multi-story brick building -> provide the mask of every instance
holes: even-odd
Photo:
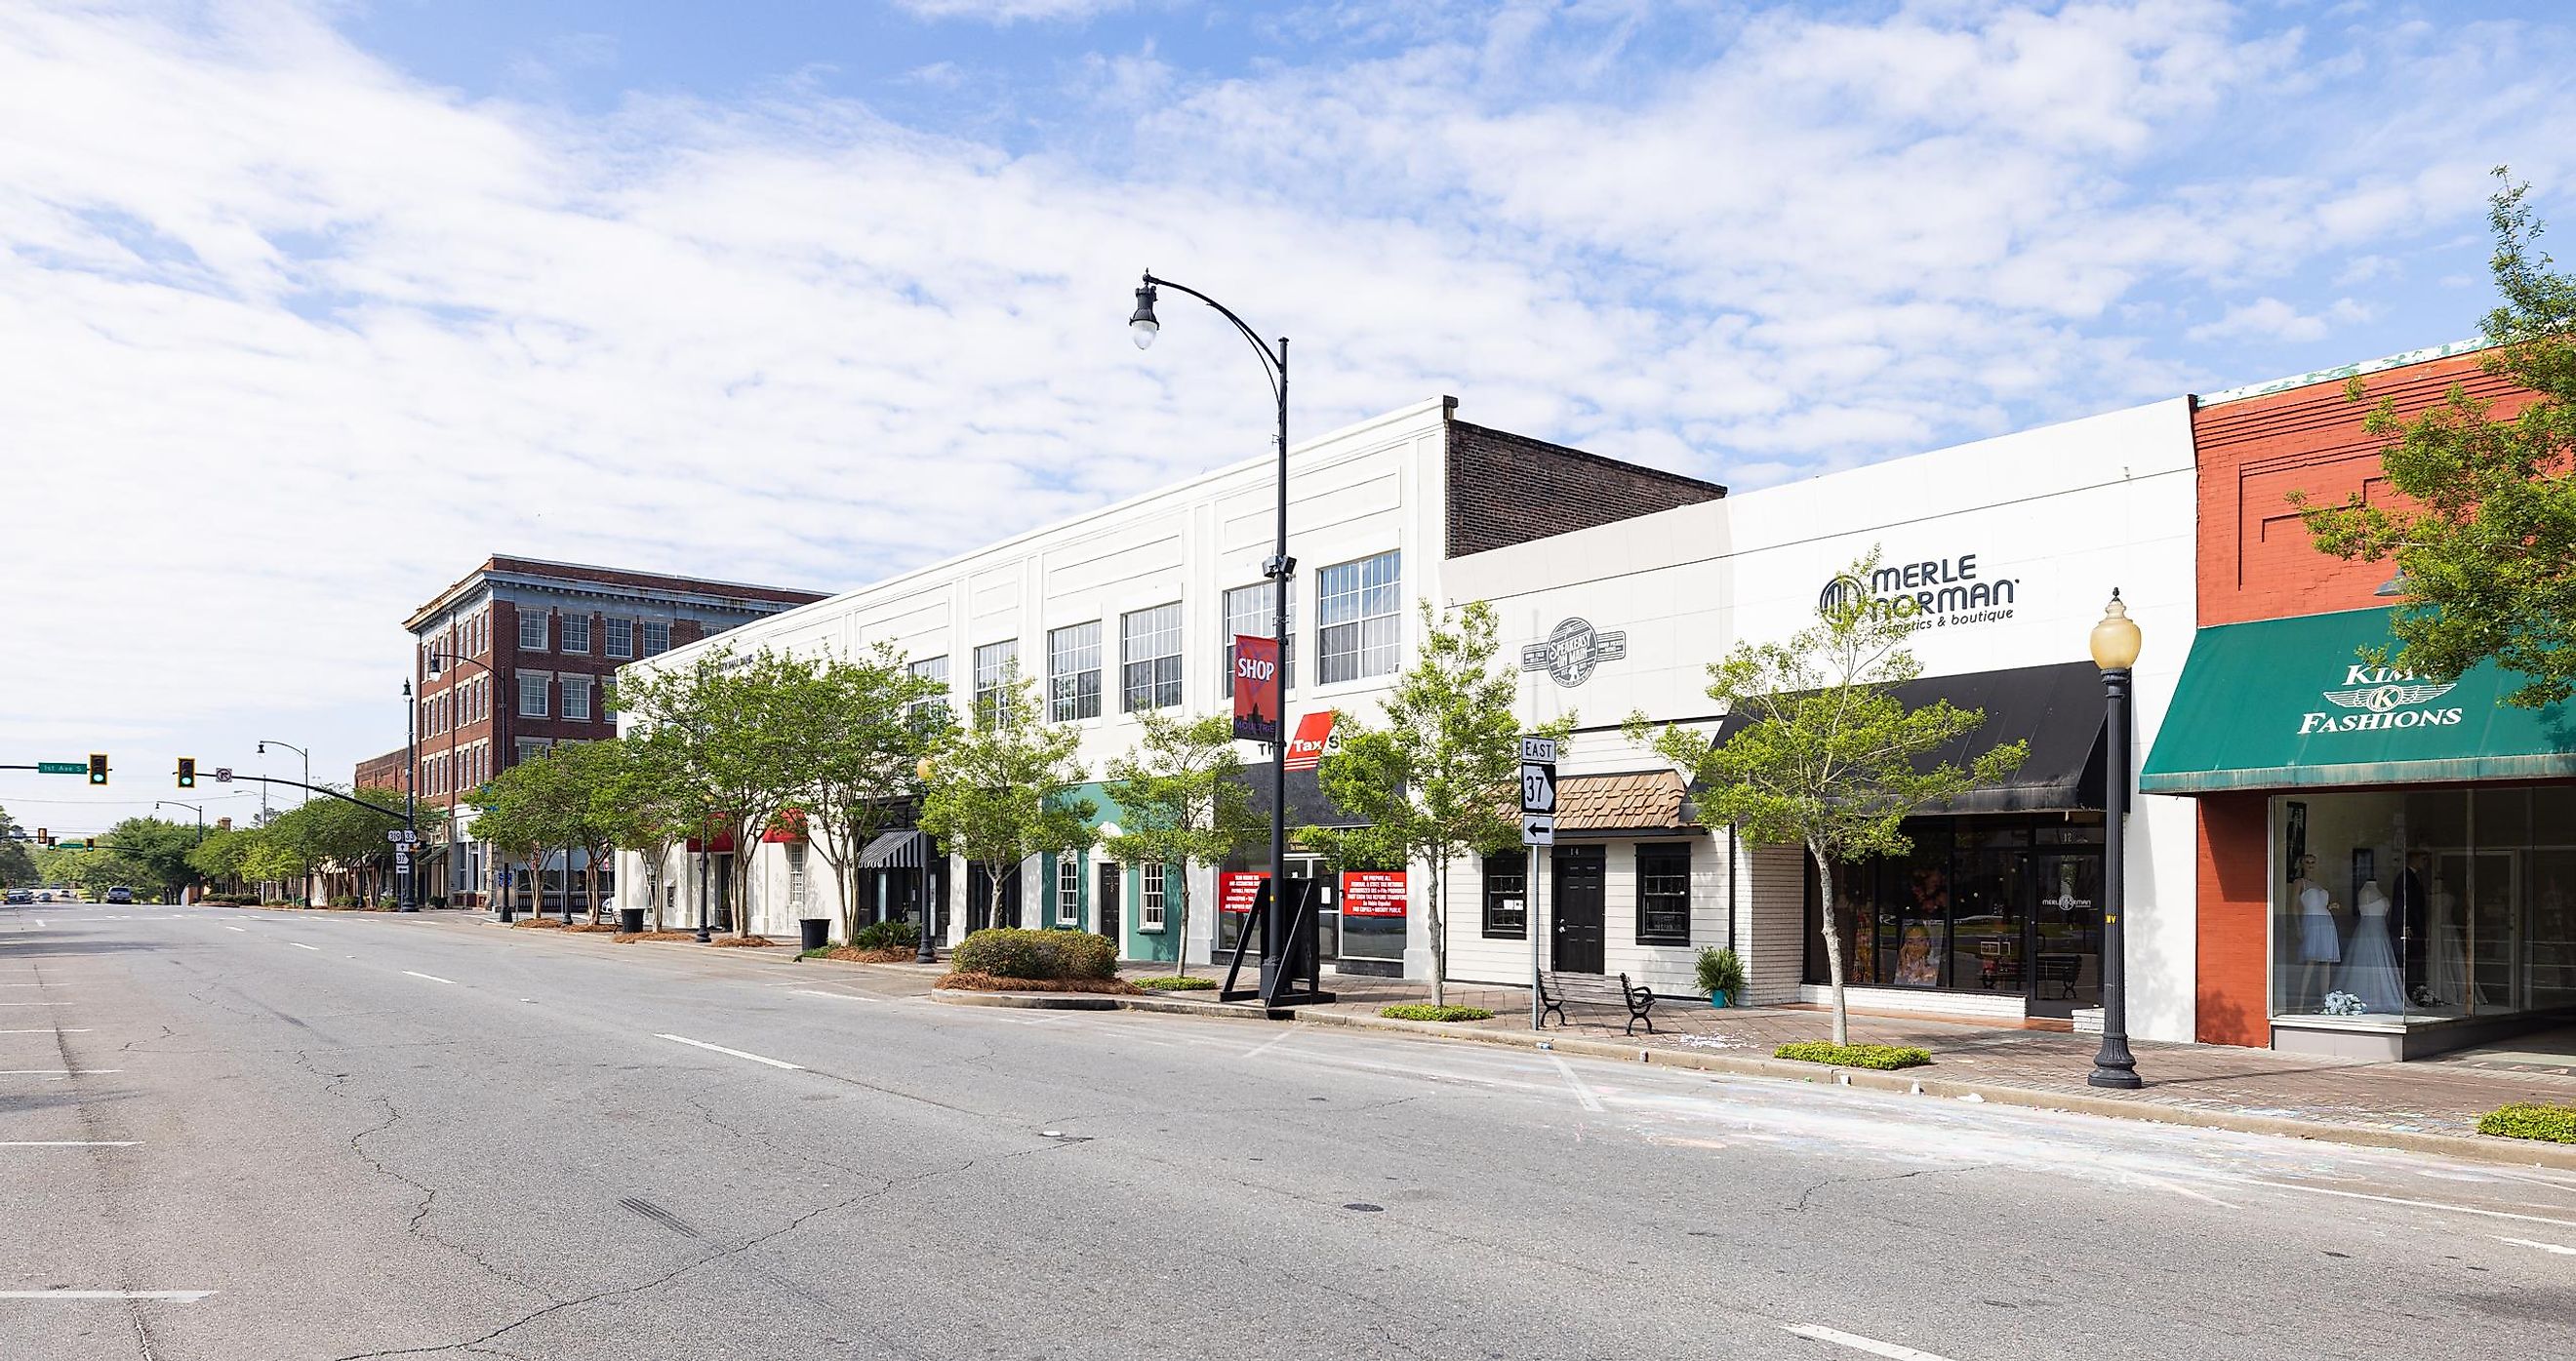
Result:
[[[470,791],[517,762],[554,745],[613,736],[616,724],[605,705],[607,683],[618,667],[823,597],[814,592],[494,555],[434,597],[405,621],[415,643],[419,765],[417,779],[428,856],[422,896],[480,903],[492,888],[490,857],[443,816],[461,791]]]

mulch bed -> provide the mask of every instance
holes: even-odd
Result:
[[[1007,978],[992,974],[951,972],[935,981],[932,987],[972,991],[1009,992],[1032,991],[1137,995],[1145,991],[1123,979],[1061,978],[1040,980]]]
[[[613,934],[618,933],[618,927],[612,922],[601,922],[599,923],[579,923],[564,929],[577,933],[602,933]]]
[[[614,943],[626,943],[636,941],[695,941],[694,931],[661,930],[636,933],[617,933],[612,938]]]
[[[515,919],[511,924],[514,929],[564,929],[564,923],[556,919],[537,917]]]
[[[749,948],[772,947],[776,943],[764,937],[756,935],[727,935],[715,937],[710,943],[718,947],[739,948]]]
[[[865,949],[848,946],[841,946],[831,950],[820,958],[863,963],[889,963],[913,961],[917,956],[915,949],[894,947],[875,949]]]

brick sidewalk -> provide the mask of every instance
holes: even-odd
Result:
[[[2518,1071],[2478,1066],[2475,1056],[2409,1063],[2368,1063],[2221,1046],[2131,1042],[2146,1088],[2134,1093],[2092,1088],[2085,1083],[2099,1039],[2065,1032],[1955,1023],[1922,1018],[1854,1014],[1850,1021],[1853,1042],[1922,1047],[1934,1053],[1936,1063],[1908,1074],[2165,1106],[2406,1133],[2473,1135],[2481,1113],[2520,1100],[2576,1104],[2576,1055],[2567,1071]],[[1812,1007],[1711,1009],[1674,1000],[1655,1007],[1656,1035],[1635,1034],[1640,1047],[1766,1057],[1782,1042],[1829,1038],[1830,1015]],[[1324,985],[1340,999],[1325,1010],[1370,1015],[1386,1004],[1428,1001],[1427,984],[1389,979],[1332,977]],[[1471,1028],[1527,1031],[1528,989],[1454,983],[1445,990],[1447,1002],[1491,1009],[1497,1016]],[[1570,1006],[1572,1036],[1623,1041],[1624,1011]]]

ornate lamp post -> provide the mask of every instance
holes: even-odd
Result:
[[[405,783],[406,807],[405,827],[413,836],[402,847],[398,857],[398,912],[417,913],[414,876],[411,862],[416,853],[418,762],[418,705],[415,701],[411,682],[407,677],[402,686],[402,694],[406,703],[407,757]]]
[[[916,964],[936,965],[935,906],[932,894],[932,869],[925,841],[918,898],[920,921],[917,937]],[[915,773],[921,784],[926,787],[935,775],[935,765],[930,757],[925,756],[917,764]]]
[[[2141,629],[2130,619],[2115,587],[2104,616],[2090,632],[2090,651],[2105,682],[2108,726],[2103,904],[2102,983],[2103,1037],[2087,1083],[2101,1088],[2136,1089],[2143,1085],[2127,1043],[2124,942],[2125,820],[2131,798],[2130,703],[2132,668],[2142,646]]]

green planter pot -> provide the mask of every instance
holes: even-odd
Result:
[[[1715,990],[1708,994],[1712,1008],[1723,1009],[1728,1006],[1728,994],[1722,990]]]

